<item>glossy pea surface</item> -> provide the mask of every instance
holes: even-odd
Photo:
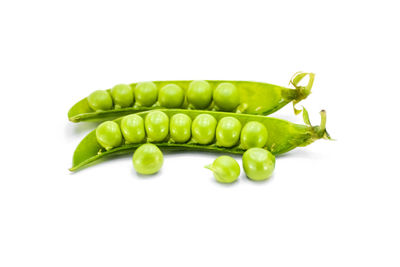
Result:
[[[152,106],[157,100],[158,94],[158,90],[156,84],[152,82],[142,82],[137,84],[135,89],[134,92],[134,96],[136,100],[136,104],[139,106],[143,106],[148,107]]]
[[[193,140],[195,143],[204,144],[209,144],[214,140],[216,127],[217,123],[216,119],[211,115],[207,114],[200,114],[193,120],[192,127],[192,136]]]
[[[109,150],[113,148],[113,147],[117,147],[121,145],[122,143],[122,136],[119,125],[116,122],[112,121],[106,121],[99,125],[96,129],[96,137],[98,142],[101,146],[107,150]]]
[[[103,90],[96,90],[88,96],[87,100],[90,107],[92,109],[96,111],[104,111],[109,110],[113,108],[113,101],[110,94],[107,91]]]
[[[145,119],[145,127],[149,143],[150,142],[160,142],[164,140],[167,136],[169,131],[169,118],[164,112],[156,110],[149,112]]]
[[[145,138],[145,131],[143,118],[138,115],[134,114],[132,114],[122,118],[120,126],[121,127],[121,131],[124,137],[125,141],[126,144],[137,143],[138,143],[142,142]]]
[[[192,122],[191,118],[187,115],[182,113],[178,113],[178,114],[173,115],[170,120],[170,136],[172,140],[173,141],[177,143],[184,143],[188,141],[191,137],[191,126]]]
[[[268,136],[268,133],[266,127],[261,123],[256,121],[253,121],[246,123],[242,130],[240,140],[242,149],[248,149],[254,147],[264,147],[266,144]]]
[[[207,81],[201,80],[195,80],[190,83],[188,88],[187,95],[188,103],[192,105],[193,105],[194,108],[199,109],[203,109],[207,108],[210,104],[212,100],[212,97],[213,91],[210,85]]]
[[[125,84],[119,84],[114,86],[111,90],[111,95],[113,99],[116,108],[123,108],[132,106],[134,101],[134,96],[132,88],[129,85]]]
[[[231,183],[235,182],[238,178],[240,174],[240,167],[236,160],[229,156],[219,156],[211,165],[205,166],[206,168],[210,169],[213,173],[216,180],[221,183]]]
[[[134,168],[138,173],[147,175],[156,173],[160,170],[163,164],[163,155],[160,149],[156,145],[152,144],[144,144],[137,148],[133,155],[133,164]]]
[[[159,102],[162,107],[171,108],[177,108],[181,107],[184,99],[184,93],[183,89],[179,86],[175,84],[168,84],[161,88],[159,92],[158,99]]]
[[[272,153],[265,149],[259,148],[250,148],[243,154],[242,161],[244,170],[248,178],[252,179],[250,180],[260,181],[268,179],[272,174],[274,170],[275,166],[275,157]]]
[[[230,83],[222,83],[218,85],[214,91],[213,95],[213,99],[218,108],[219,108],[223,111],[233,111],[240,103],[240,97],[239,90],[234,84]]]
[[[216,130],[216,142],[217,146],[227,147],[231,147],[237,144],[239,140],[242,126],[239,120],[233,117],[223,117],[223,118],[219,120]]]

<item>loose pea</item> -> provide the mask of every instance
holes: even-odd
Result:
[[[134,99],[133,91],[131,87],[129,85],[125,84],[119,84],[114,86],[111,90],[111,95],[114,101],[115,107],[118,108],[123,108],[127,107],[132,106]]]
[[[254,147],[264,147],[267,141],[268,135],[267,129],[266,128],[262,123],[254,121],[250,122],[248,122],[243,128],[241,134],[240,141],[241,139],[241,147],[244,149],[248,149]]]
[[[143,141],[145,137],[145,132],[143,118],[136,114],[132,114],[122,118],[121,123],[121,130],[125,140],[125,143],[129,144],[132,143],[139,143]]]
[[[99,144],[107,150],[109,150],[113,148],[113,147],[117,147],[121,145],[122,141],[122,137],[119,125],[116,122],[112,121],[106,121],[99,125],[96,129],[96,137]]]
[[[234,84],[230,83],[222,83],[217,86],[218,87],[214,90],[213,97],[215,103],[221,110],[226,111],[231,111],[235,109],[240,103],[240,99],[239,90]]]
[[[133,162],[134,168],[138,173],[143,174],[153,174],[159,171],[163,164],[163,155],[159,148],[156,145],[147,143],[149,144],[144,144],[137,148],[133,155]]]
[[[96,90],[88,96],[87,100],[89,105],[93,110],[97,111],[108,110],[112,109],[113,105],[113,103],[112,99],[110,95],[107,91],[103,90]]]
[[[191,135],[191,125],[192,121],[190,117],[188,115],[181,113],[179,113],[172,116],[170,122],[170,136],[173,141],[177,143],[184,143],[188,141],[190,139]]]
[[[211,115],[207,114],[199,114],[194,120],[192,124],[192,131],[193,141],[196,143],[203,144],[207,144],[211,143],[214,139],[217,122],[215,118]]]
[[[161,88],[159,92],[158,98],[159,102],[162,107],[173,108],[177,108],[181,107],[182,104],[184,99],[184,93],[183,89],[179,86],[175,84],[168,84]]]
[[[227,156],[220,156],[214,161],[212,165],[208,165],[204,167],[207,168],[213,171],[214,176],[217,181],[221,183],[231,183],[235,182],[238,178],[240,174],[240,167],[236,160],[231,157]]]
[[[274,170],[275,166],[275,157],[272,153],[265,149],[259,148],[250,148],[243,154],[242,161],[244,170],[246,174],[251,180],[260,181],[265,180],[270,177]]]
[[[188,103],[193,105],[196,109],[203,109],[207,108],[210,104],[212,99],[212,89],[210,85],[207,81],[199,80],[195,81],[192,81],[189,85],[187,95]]]
[[[231,147],[235,145],[239,141],[241,129],[241,124],[239,120],[233,117],[225,117],[219,120],[216,130],[216,142],[217,146],[227,147]]]
[[[148,107],[153,105],[157,100],[158,94],[158,90],[156,84],[152,82],[142,82],[137,84],[135,89],[134,91],[134,95],[136,100],[136,104],[140,106],[144,106]]]
[[[167,137],[169,129],[169,119],[167,115],[163,112],[161,111],[156,110],[149,112],[145,119],[145,127],[149,143],[150,142],[158,142],[162,141]]]

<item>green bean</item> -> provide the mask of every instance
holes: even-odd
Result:
[[[251,148],[244,152],[242,159],[243,168],[248,178],[255,181],[260,181],[268,179],[272,174],[274,170],[275,166],[275,157],[272,153],[265,149],[261,148]]]
[[[160,170],[163,164],[163,154],[157,146],[153,144],[144,144],[137,148],[137,149],[134,153],[132,161],[135,169],[138,173],[147,175],[156,173]]]
[[[205,166],[205,168],[210,169],[213,173],[216,180],[221,183],[231,183],[235,182],[238,178],[240,174],[240,167],[236,160],[229,156],[219,156],[213,163],[213,164]]]
[[[267,130],[268,134],[268,138],[266,143],[263,148],[269,150],[273,155],[277,155],[285,153],[297,147],[306,146],[321,138],[330,139],[325,127],[326,123],[326,115],[325,111],[321,111],[321,122],[320,126],[311,126],[308,118],[308,114],[304,108],[303,113],[303,117],[306,124],[302,125],[270,117],[244,114],[235,114],[223,112],[173,109],[166,109],[158,111],[169,118],[177,114],[183,114],[194,120],[202,115],[207,115],[219,121],[226,117],[233,117],[238,120],[243,125],[255,121],[262,124]],[[100,159],[134,150],[146,141],[145,139],[140,143],[122,144],[111,149],[107,150],[99,143],[96,137],[96,129],[85,137],[80,143],[76,149],[73,158],[73,165],[70,171],[75,171],[83,168]],[[172,135],[166,136],[163,140],[158,142],[157,146],[165,149],[210,151],[234,154],[243,154],[246,150],[240,144],[240,139],[237,145],[228,148],[217,145],[215,141],[206,145],[201,144],[192,139],[188,139],[188,141],[180,143],[176,141],[186,140],[187,136],[181,140],[174,141]],[[155,136],[164,135],[169,124],[165,124],[166,119],[164,119],[162,125],[167,125],[159,128],[151,133]],[[147,116],[154,111],[144,111],[136,114],[146,120]],[[211,127],[205,130],[207,136],[210,129],[214,129],[210,132],[215,132],[215,124],[217,123],[207,123]],[[112,121],[120,125],[123,118]],[[185,131],[189,128],[188,123],[183,123]],[[193,126],[194,122],[193,120],[192,127],[197,133],[198,130]],[[171,133],[175,131],[171,130]]]
[[[117,108],[122,105],[116,104],[113,108],[112,99],[103,93],[101,98],[94,101],[92,95],[83,99],[77,103],[69,110],[68,115],[70,121],[75,122],[93,120],[98,120],[102,121],[116,118],[133,113],[156,109],[174,108],[225,111],[236,113],[263,115],[271,114],[291,102],[295,105],[300,101],[304,99],[311,93],[311,89],[314,79],[314,74],[310,73],[296,73],[291,80],[291,85],[295,88],[293,89],[266,83],[246,81],[225,81],[221,80],[193,81],[162,81],[133,83],[129,86],[134,89],[134,97],[135,103],[127,107]],[[305,86],[299,86],[299,82],[307,76],[309,76],[309,83]]]

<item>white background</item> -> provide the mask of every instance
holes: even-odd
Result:
[[[172,1],[6,1],[0,3],[1,168],[0,177],[0,266],[352,266],[400,266],[400,234],[399,115],[399,20],[397,1]],[[162,171],[151,178],[138,177],[134,172],[130,155],[107,161],[74,174],[68,172],[75,146],[96,124],[73,124],[67,121],[67,110],[77,101],[97,89],[106,89],[116,84],[150,80],[193,79],[223,79],[263,81],[285,86],[293,73],[300,70],[315,72],[316,78],[312,94],[302,104],[308,108],[313,125],[319,123],[319,110],[327,109],[327,129],[336,142],[322,140],[278,158],[274,175],[268,182],[255,183],[246,179],[243,172],[238,182],[229,186],[218,184],[203,166],[213,161],[218,154],[206,153],[166,153]],[[290,104],[273,116],[301,123],[301,116],[295,117]]]

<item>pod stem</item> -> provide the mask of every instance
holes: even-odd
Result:
[[[302,111],[295,108],[296,104],[307,97],[311,92],[311,88],[312,88],[315,77],[315,74],[313,73],[298,72],[293,75],[293,76],[290,81],[290,84],[294,86],[297,91],[297,96],[293,101],[293,105],[294,111],[296,115],[300,113]],[[309,80],[306,86],[299,86],[299,83],[307,76],[309,76]]]
[[[329,140],[333,140],[330,136],[326,129],[326,121],[327,119],[326,112],[327,111],[323,110],[320,111],[321,121],[319,126],[312,126],[311,122],[310,121],[308,111],[303,107],[302,112],[303,110],[303,117],[304,123],[310,127],[314,135],[315,135],[315,139],[319,139],[321,138]]]

